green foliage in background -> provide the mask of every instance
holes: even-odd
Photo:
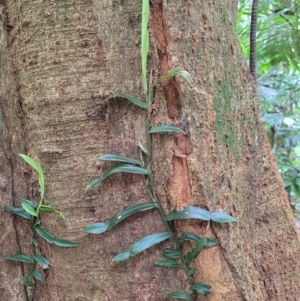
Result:
[[[300,110],[300,0],[283,1],[281,0],[260,0],[258,10],[257,37],[257,47],[256,51],[257,63],[257,81],[261,102],[262,119],[264,123],[272,150],[276,157],[280,172],[283,178],[286,191],[287,191],[292,208],[297,212],[300,208],[300,118],[299,114]],[[237,21],[237,30],[244,55],[249,59],[249,42],[250,20],[252,1],[246,0],[240,0],[239,5]]]

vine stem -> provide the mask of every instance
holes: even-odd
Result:
[[[176,249],[180,252],[181,256],[182,269],[185,271],[191,290],[191,295],[192,301],[194,301],[196,294],[192,288],[195,282],[192,276],[189,272],[190,270],[188,266],[185,262],[185,256],[183,252],[182,247],[178,239],[176,233],[172,229],[170,225],[166,219],[166,216],[160,203],[156,197],[154,191],[154,184],[152,170],[152,137],[150,132],[151,126],[151,114],[153,101],[154,97],[154,93],[152,85],[152,69],[151,71],[149,83],[149,94],[145,93],[146,95],[146,101],[148,105],[148,116],[146,124],[147,142],[147,147],[148,151],[147,158],[147,168],[149,175],[143,177],[143,181],[147,194],[152,202],[153,202],[159,213],[166,229],[169,233],[176,246]]]

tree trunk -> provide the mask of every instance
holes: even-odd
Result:
[[[104,153],[114,153],[139,159],[138,142],[146,143],[145,124],[148,114],[120,97],[104,101],[109,95],[128,94],[143,99],[140,82],[140,49],[141,0],[88,0],[62,1],[37,0],[25,1],[9,0],[1,1],[0,56],[0,96],[2,115],[0,195],[0,253],[0,300],[42,300],[153,301],[166,300],[165,294],[177,290],[188,290],[188,285],[184,273],[180,270],[154,266],[153,262],[171,242],[162,243],[123,263],[112,263],[110,259],[146,235],[165,230],[158,212],[147,211],[130,218],[103,235],[87,235],[82,230],[89,224],[108,219],[122,209],[130,205],[149,202],[140,175],[115,174],[94,190],[85,192],[87,184],[101,174],[109,165],[97,162],[97,157]],[[193,77],[193,89],[179,78],[167,80],[157,87],[152,113],[152,125],[171,124],[184,128],[186,135],[155,135],[153,143],[153,171],[156,194],[161,201],[166,212],[187,205],[199,206],[210,211],[224,211],[237,218],[238,223],[220,226],[192,220],[176,222],[176,232],[190,231],[220,240],[219,246],[203,250],[194,264],[194,280],[211,284],[214,290],[207,296],[199,296],[198,300],[221,301],[296,300],[300,294],[300,247],[298,234],[278,170],[267,141],[260,119],[258,96],[240,50],[230,5],[224,0],[167,1],[152,0],[149,29],[151,42],[148,68],[155,79],[173,69],[187,70]],[[49,259],[52,265],[49,269],[42,271],[45,281],[33,290],[24,289],[20,280],[28,266],[4,260],[5,256],[18,253],[30,254],[32,249],[23,244],[31,239],[31,226],[26,220],[13,216],[2,208],[7,204],[18,206],[17,197],[39,201],[36,173],[21,162],[18,153],[25,153],[40,161],[46,175],[46,203],[63,212],[67,218],[64,222],[57,215],[43,214],[42,226],[56,236],[79,242],[78,248],[60,248],[40,240],[36,251]]]

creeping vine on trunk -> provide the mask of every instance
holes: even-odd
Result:
[[[217,245],[217,241],[211,238],[201,237],[194,233],[190,232],[184,232],[179,238],[172,228],[170,222],[179,219],[197,219],[208,222],[212,221],[218,223],[236,222],[235,218],[223,212],[210,212],[199,207],[189,206],[184,207],[182,211],[174,210],[167,215],[163,210],[160,202],[154,192],[154,185],[152,167],[152,135],[173,133],[175,135],[190,135],[180,128],[169,124],[165,124],[154,127],[151,126],[151,111],[155,96],[155,87],[163,81],[176,76],[181,76],[191,85],[191,76],[187,71],[181,70],[173,70],[162,76],[155,81],[152,80],[152,74],[148,78],[147,67],[147,59],[149,48],[149,41],[148,22],[150,13],[149,0],[143,0],[142,11],[141,52],[142,77],[141,83],[146,100],[141,100],[129,95],[115,95],[107,99],[118,97],[126,99],[140,108],[148,111],[148,117],[145,124],[147,136],[147,144],[145,145],[139,142],[141,157],[139,160],[134,158],[124,157],[117,154],[104,154],[99,157],[99,160],[117,163],[109,168],[98,178],[92,181],[86,188],[89,189],[96,187],[112,174],[124,172],[138,174],[143,177],[143,184],[149,198],[149,203],[137,204],[124,209],[105,222],[100,222],[89,225],[84,230],[86,233],[99,234],[106,232],[130,216],[138,212],[149,210],[158,210],[159,213],[165,226],[165,231],[151,234],[141,239],[135,243],[125,251],[119,254],[112,259],[115,262],[124,261],[163,241],[170,239],[174,241],[176,248],[165,250],[161,255],[166,259],[154,261],[156,265],[171,268],[183,268],[190,286],[190,292],[177,291],[171,292],[165,296],[180,299],[195,301],[196,297],[196,293],[207,294],[211,292],[211,286],[204,283],[195,283],[193,276],[194,271],[190,266],[191,262],[195,260],[201,251],[206,247],[211,247]],[[188,253],[183,253],[183,244],[186,240],[194,242],[194,248]]]

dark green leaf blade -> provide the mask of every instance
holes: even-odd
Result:
[[[191,295],[181,291],[178,291],[170,293],[165,297],[170,297],[179,299],[188,300],[192,301],[193,299]]]
[[[163,133],[176,132],[184,134],[184,131],[180,128],[175,126],[169,125],[162,125],[154,127],[148,132],[152,134],[159,133]]]
[[[55,238],[53,241],[54,244],[60,247],[77,247],[78,245],[79,244],[68,240],[59,238]]]
[[[14,214],[18,215],[22,217],[31,220],[29,219],[33,219],[33,216],[31,215],[23,209],[14,207],[10,205],[6,205],[5,208],[8,211]]]
[[[162,254],[165,258],[170,259],[177,259],[181,257],[182,255],[182,253],[180,251],[176,250],[167,250],[163,252],[162,253]]]
[[[206,210],[202,209],[198,207],[190,206],[185,206],[182,211],[179,211],[175,210],[171,212],[166,216],[166,220],[169,221],[177,219],[198,219],[206,221],[209,221],[211,217],[211,213]]]
[[[144,109],[148,109],[147,103],[144,102],[132,96],[126,95],[117,95],[115,96],[114,97],[114,98],[118,97],[127,99],[127,100],[136,105]]]
[[[155,265],[159,266],[172,267],[182,267],[182,265],[170,259],[166,259],[168,260],[155,260]]]
[[[111,260],[114,262],[123,261],[128,259],[130,257],[130,253],[128,252],[125,252],[121,253],[116,256]]]
[[[84,232],[92,234],[99,234],[103,233],[108,230],[106,229],[108,228],[107,223],[93,223],[95,224],[91,224],[87,226],[84,230]]]
[[[21,198],[18,200],[22,203],[25,203],[34,209],[36,209],[36,205],[31,201],[26,199]]]
[[[190,73],[184,70],[173,70],[162,76],[156,81],[152,84],[152,87],[154,87],[161,82],[177,75],[181,76],[182,77],[190,84],[192,84],[192,81]]]
[[[51,267],[51,263],[44,257],[42,255],[36,254],[34,257],[36,261],[40,266],[43,269],[47,269],[50,265]]]
[[[30,270],[29,272],[32,276],[34,278],[38,281],[43,282],[43,278],[40,272],[39,272],[35,270]]]
[[[25,203],[22,203],[22,208],[31,215],[36,217],[38,216],[36,210],[35,211],[32,207]]]
[[[203,238],[194,249],[186,254],[184,259],[184,263],[188,265],[197,258],[197,257],[201,251],[206,245],[207,238]]]
[[[44,229],[39,226],[35,226],[35,230],[37,233],[39,235],[48,242],[51,243],[53,243],[55,239],[53,235]]]
[[[128,207],[121,211],[110,219],[104,223],[95,223],[88,226],[83,230],[87,233],[95,234],[99,234],[104,233],[104,232],[109,230],[125,219],[134,214],[138,212],[140,212],[151,209],[156,208],[154,204],[155,203],[147,203],[143,204],[139,204]]]
[[[130,216],[136,213],[152,209],[156,208],[157,207],[153,204],[155,203],[147,203],[143,204],[139,204],[128,207],[124,209],[116,215],[114,216],[106,222],[107,226],[108,226],[107,230],[111,229],[112,228],[119,223]]]
[[[144,168],[129,164],[116,164],[105,171],[101,177],[93,181],[87,186],[86,190],[95,187],[105,180],[105,179],[113,174],[118,173],[124,172],[136,174],[147,175],[149,174],[148,170]]]
[[[179,239],[179,241],[180,245],[183,241],[188,240],[198,243],[200,242],[202,238],[196,234],[192,232],[184,232]]]
[[[22,279],[22,283],[26,286],[33,287],[34,284],[31,282],[27,276],[23,276]]]
[[[170,238],[170,233],[168,232],[158,232],[160,233],[155,233],[147,236],[145,237],[133,244],[129,251],[130,255],[130,256],[134,256],[143,251],[169,238]]]
[[[209,285],[202,283],[197,283],[193,285],[192,288],[194,290],[198,293],[203,294],[205,295],[210,293],[212,289],[213,288]]]
[[[237,222],[237,220],[231,216],[225,213],[221,212],[215,212],[211,213],[211,220],[218,223],[224,223]]]
[[[5,257],[6,260],[8,260],[20,262],[32,264],[36,261],[35,260],[25,255],[21,254],[16,254],[18,255],[10,255]]]
[[[137,165],[141,165],[141,162],[138,160],[137,160],[130,158],[114,154],[105,154],[98,157],[98,159],[102,161],[112,161],[128,163]]]
[[[43,212],[56,213],[64,220],[66,219],[65,215],[61,212],[57,210],[50,206],[46,205],[41,205],[40,208],[40,212]]]

